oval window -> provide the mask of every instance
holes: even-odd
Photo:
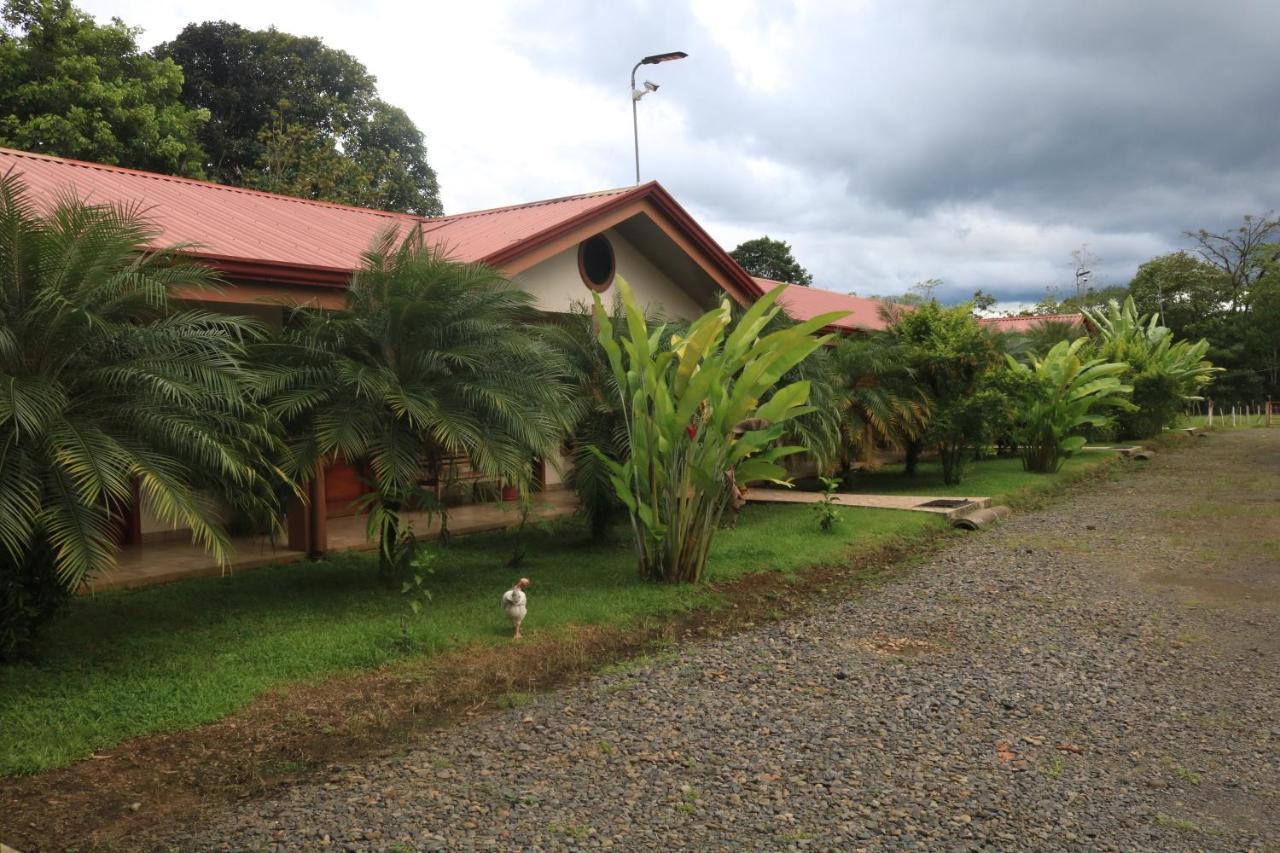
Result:
[[[578,258],[579,271],[583,281],[589,288],[598,292],[603,292],[611,286],[615,272],[615,259],[613,249],[608,239],[602,233],[589,238],[579,245]]]

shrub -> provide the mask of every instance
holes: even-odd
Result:
[[[1086,360],[1080,355],[1087,352],[1087,340],[1082,338],[1069,343],[1064,341],[1053,346],[1042,359],[1032,355],[1028,365],[1007,356],[1011,372],[1025,379],[1021,399],[1021,413],[1015,433],[1026,470],[1042,473],[1056,473],[1064,460],[1085,446],[1086,437],[1079,433],[1087,426],[1102,426],[1110,420],[1103,410],[1124,407],[1132,388],[1119,379],[1129,368],[1123,363],[1107,362],[1099,358]]]
[[[696,320],[683,336],[671,336],[669,349],[660,349],[664,327],[651,331],[627,283],[617,280],[626,316],[626,333],[615,337],[612,320],[597,295],[594,306],[599,332],[623,406],[630,453],[621,461],[598,455],[631,518],[639,568],[645,578],[673,582],[699,581],[715,531],[729,501],[737,499],[735,482],[784,481],[785,473],[778,461],[805,448],[797,446],[778,446],[788,421],[808,411],[809,382],[802,380],[775,388],[781,378],[831,338],[813,334],[844,314],[838,311],[761,336],[761,332],[775,315],[778,289],[762,297],[734,324],[727,302]]]
[[[832,532],[841,515],[839,508],[836,502],[836,493],[841,481],[835,478],[819,477],[823,487],[822,496],[813,508],[820,530],[825,533]]]
[[[1175,341],[1171,330],[1158,324],[1158,316],[1140,317],[1132,297],[1127,297],[1123,304],[1111,299],[1106,310],[1084,312],[1100,331],[1095,354],[1104,361],[1124,363],[1129,367],[1123,378],[1131,384],[1133,408],[1120,414],[1117,419],[1121,436],[1133,439],[1145,438],[1175,423],[1188,401],[1201,399],[1197,394],[1219,371],[1205,357],[1209,348],[1209,341]]]

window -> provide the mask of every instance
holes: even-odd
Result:
[[[612,284],[615,273],[615,259],[613,249],[608,239],[601,233],[587,239],[579,245],[578,258],[579,272],[584,283],[591,289],[598,292],[605,292]]]

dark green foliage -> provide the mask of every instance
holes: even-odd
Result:
[[[901,445],[906,447],[920,439],[928,419],[929,400],[915,378],[907,347],[892,335],[879,334],[872,336],[857,336],[841,339],[829,350],[814,356],[830,361],[835,385],[828,405],[815,398],[814,406],[830,405],[837,418],[841,468],[847,476],[855,461],[869,461],[876,447],[883,445]]]
[[[219,21],[188,25],[174,40],[156,47],[155,55],[175,61],[185,72],[181,96],[185,105],[208,111],[209,119],[199,135],[208,156],[206,170],[212,180],[311,198],[424,215],[441,214],[436,174],[427,163],[424,136],[403,111],[380,100],[375,79],[351,54],[325,46],[321,39],[295,36],[275,30],[252,31],[232,23]]]
[[[440,482],[446,457],[465,455],[483,476],[529,489],[534,458],[557,453],[566,425],[569,405],[563,357],[531,328],[532,298],[487,266],[452,262],[422,241],[416,229],[404,240],[387,231],[367,253],[350,289],[349,308],[338,312],[304,307],[295,310],[280,339],[262,348],[258,359],[271,376],[270,408],[287,427],[291,453],[286,466],[295,477],[306,478],[322,461],[337,458],[368,464],[374,490],[363,509],[370,512],[370,530],[381,538],[384,575],[396,575],[396,540],[403,533],[400,511],[414,507],[445,512],[419,484],[424,480]]]
[[[1280,398],[1280,251],[1280,218],[1272,214],[1244,217],[1238,226],[1215,234],[1206,230],[1187,233],[1194,250],[1156,257],[1141,266],[1128,289],[1141,315],[1156,316],[1177,338],[1206,339],[1209,343],[1208,359],[1223,369],[1206,392],[1221,408],[1240,403],[1257,404],[1268,398]],[[1135,389],[1135,398],[1152,399],[1160,393],[1160,388]]]
[[[1194,326],[1218,310],[1229,285],[1225,273],[1202,259],[1182,250],[1171,254],[1154,258],[1140,266],[1129,285],[1128,295],[1132,296],[1140,314],[1160,316],[1161,324],[1169,327],[1179,337],[1195,334]]]
[[[0,570],[0,663],[32,656],[36,642],[45,627],[61,609],[71,594],[67,587],[57,576],[54,555],[45,539],[33,542],[20,567],[7,563]]]
[[[989,424],[1005,404],[1004,394],[987,384],[1002,361],[996,339],[976,321],[968,304],[946,309],[932,301],[898,315],[888,331],[904,348],[915,377],[930,399],[930,416],[920,439],[907,443],[908,469],[913,469],[923,444],[934,447],[942,461],[945,483],[960,483],[964,463],[972,448],[990,440]]]
[[[203,158],[198,135],[208,114],[181,102],[182,70],[170,60],[153,58],[137,51],[137,32],[117,19],[101,26],[66,0],[5,0],[0,38],[0,145],[68,157],[186,176],[202,177]]]
[[[787,242],[763,236],[743,243],[728,253],[751,275],[785,283],[808,286],[812,284],[812,276],[794,257],[791,247]]]
[[[1120,434],[1127,439],[1147,438],[1174,424],[1188,401],[1200,399],[1197,395],[1219,371],[1205,358],[1210,346],[1207,340],[1198,341],[1176,340],[1170,329],[1159,324],[1157,316],[1140,316],[1132,298],[1127,298],[1123,304],[1112,301],[1106,311],[1089,312],[1090,320],[1099,332],[1094,348],[1096,355],[1106,361],[1126,364],[1128,369],[1123,378],[1132,388],[1132,408],[1120,413],[1117,418]]]
[[[138,492],[156,517],[191,530],[194,540],[225,561],[231,546],[217,507],[219,502],[253,519],[271,519],[278,509],[273,460],[280,447],[274,422],[254,400],[255,375],[247,368],[247,344],[260,333],[253,322],[186,307],[170,298],[175,289],[209,285],[209,273],[166,252],[141,253],[158,235],[132,211],[62,199],[47,213],[40,213],[16,176],[0,176],[0,467],[0,614],[0,660],[25,652],[54,607],[81,583],[113,565],[123,510]]]
[[[613,524],[625,516],[625,509],[616,494],[603,459],[621,460],[628,451],[626,426],[616,385],[603,349],[598,342],[590,308],[578,302],[567,313],[552,317],[544,330],[547,342],[566,357],[569,370],[572,427],[569,440],[571,467],[566,474],[566,485],[575,491],[592,539],[598,541],[606,538]],[[615,299],[611,311],[616,333],[625,327],[621,304]]]
[[[1091,357],[1087,339],[1079,339],[1074,342],[1059,342],[1042,358],[1033,355],[1028,365],[1008,356],[1008,375],[1022,381],[1017,393],[1017,404],[1013,432],[1020,447],[1025,468],[1036,473],[1056,473],[1066,459],[1080,451],[1086,444],[1085,427],[1109,423],[1108,410],[1125,407],[1132,388],[1123,384],[1120,377],[1128,371],[1128,365]]]

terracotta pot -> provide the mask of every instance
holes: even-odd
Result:
[[[508,484],[503,486],[502,493],[502,500],[507,501],[515,501],[519,499],[519,491],[517,487],[513,485]]]

